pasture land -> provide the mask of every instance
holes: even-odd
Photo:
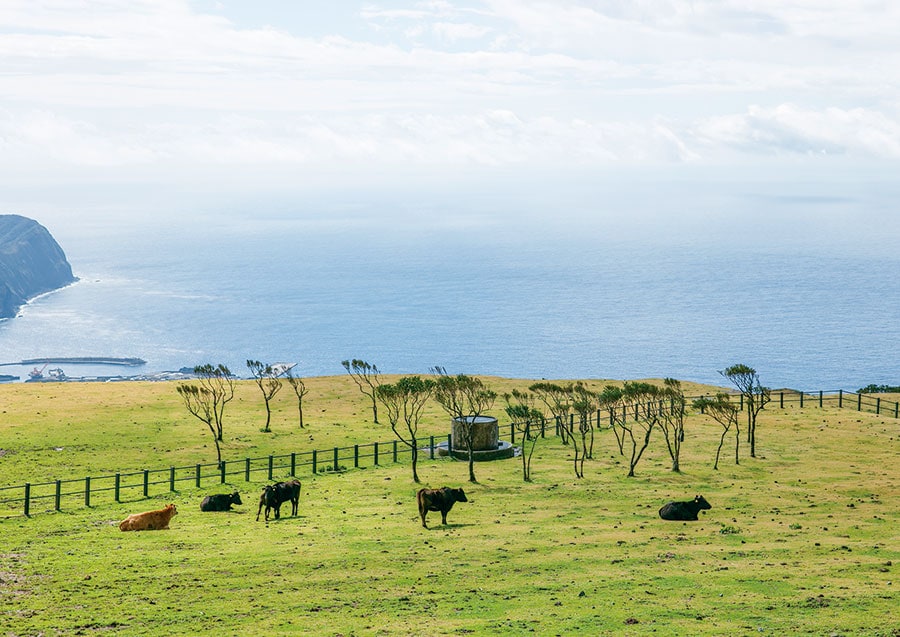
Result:
[[[335,635],[510,634],[565,635],[900,635],[896,614],[900,541],[900,420],[835,408],[768,408],[760,415],[757,459],[742,454],[740,466],[725,452],[718,471],[711,470],[720,427],[699,413],[689,416],[680,474],[672,474],[662,438],[658,433],[632,479],[609,431],[601,431],[582,480],[574,479],[569,450],[553,437],[539,442],[533,465],[533,483],[522,483],[519,458],[476,465],[477,484],[468,484],[465,462],[421,459],[422,485],[412,484],[408,461],[333,474],[304,475],[299,515],[268,523],[254,521],[261,481],[185,489],[120,504],[109,501],[0,520],[0,635],[246,635],[261,634]],[[11,385],[0,388],[0,483],[7,484],[215,460],[212,445],[200,423],[189,419],[170,383]],[[255,385],[244,383],[226,418],[225,459],[390,439],[388,425],[371,425],[368,405],[348,378],[310,379],[306,430],[298,430],[286,389],[279,395],[272,435],[259,432],[265,418]],[[429,530],[421,528],[414,500],[418,486],[464,486],[470,502],[456,504],[442,528],[439,514],[429,514]],[[115,525],[130,513],[157,508],[174,501],[180,510],[167,532],[121,533]],[[714,507],[692,523],[660,521],[656,510],[668,500],[689,498],[701,492]],[[202,496],[234,488],[245,497],[232,513],[200,513]],[[438,408],[429,411],[422,434],[446,435],[447,419]],[[530,382],[488,378],[499,391]]]

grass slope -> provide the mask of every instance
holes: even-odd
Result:
[[[0,520],[0,635],[141,635],[207,634],[390,635],[450,634],[627,635],[900,635],[900,622],[891,616],[897,605],[895,574],[900,553],[900,472],[896,469],[898,420],[835,408],[766,409],[760,417],[757,460],[746,457],[735,467],[730,457],[711,470],[720,427],[702,415],[690,416],[680,475],[671,473],[662,438],[656,437],[631,480],[610,432],[602,432],[584,479],[574,479],[568,449],[555,438],[541,441],[533,464],[534,483],[522,483],[519,459],[476,465],[477,484],[467,484],[465,463],[423,459],[419,472],[427,486],[464,486],[471,502],[456,504],[443,528],[438,514],[430,513],[428,531],[419,524],[407,462],[334,474],[303,475],[300,515],[267,523],[254,521],[260,482],[181,490],[119,505],[100,498],[95,506]],[[2,483],[87,472],[208,461],[212,447],[184,414],[171,384],[5,387],[0,435]],[[391,438],[385,426],[374,430],[364,397],[343,379],[310,379],[309,430],[298,431],[286,396],[272,435],[259,432],[264,419],[255,386],[243,385],[226,427],[226,457],[290,451],[302,443],[322,446]],[[121,533],[115,525],[129,513],[160,507],[172,500],[180,509],[167,532]],[[694,523],[662,522],[655,512],[665,501],[690,497],[702,492],[714,507]],[[233,487],[245,494],[245,505],[230,513],[200,513],[201,496]],[[434,410],[423,428],[446,434],[446,418]],[[490,380],[498,389],[529,381]]]

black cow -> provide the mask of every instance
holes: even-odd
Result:
[[[232,504],[243,505],[238,492],[230,494],[216,494],[205,497],[200,505],[200,510],[205,512],[224,511],[230,511]]]
[[[666,504],[660,508],[659,513],[660,517],[665,520],[682,521],[694,521],[698,520],[698,514],[700,510],[707,510],[713,508],[702,495],[697,495],[692,501],[680,502],[671,502]]]
[[[280,508],[282,503],[289,501],[292,503],[292,515],[297,516],[299,499],[301,487],[300,481],[295,479],[290,481],[283,482],[279,482],[273,485],[267,485],[261,494],[258,512],[256,520],[258,521],[260,513],[265,505],[265,520],[268,521],[270,510],[274,510],[274,515],[275,519],[280,519]]]
[[[447,525],[446,515],[452,508],[455,502],[468,502],[467,498],[462,488],[452,488],[444,487],[440,489],[431,489],[423,488],[417,492],[417,500],[419,513],[421,517],[423,527],[428,528],[426,522],[426,516],[428,511],[440,511],[442,516],[442,524]]]

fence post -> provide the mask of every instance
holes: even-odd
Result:
[[[296,476],[296,452],[292,452],[291,455],[291,476]]]
[[[173,492],[175,491],[175,467],[170,467],[170,474],[169,478],[170,486],[170,491]]]
[[[60,512],[61,508],[61,480],[56,480],[55,485],[55,510]]]
[[[742,392],[740,395],[740,410],[743,411],[744,407],[744,396]]]
[[[273,478],[273,457],[271,454],[268,458],[268,479],[270,482]]]
[[[545,438],[545,419],[542,415],[541,418],[541,438]]]
[[[339,451],[338,447],[334,447],[333,452],[333,471],[337,472],[338,471]]]
[[[195,468],[195,484],[197,488],[200,488],[201,484],[201,465],[197,464]]]
[[[880,409],[881,399],[880,397],[876,399],[876,415],[880,415]]]
[[[784,391],[780,392],[780,408],[783,409],[784,407]]]
[[[145,498],[149,496],[149,470],[144,470],[143,475],[143,494]]]
[[[250,480],[251,465],[251,461],[249,457],[245,459],[245,481],[249,482]]]
[[[894,418],[895,417],[896,418],[900,417],[900,402],[895,402]]]
[[[223,485],[226,481],[226,463],[227,462],[223,461],[220,464],[220,481]]]
[[[29,518],[30,512],[30,495],[31,487],[30,483],[25,483],[24,488],[24,515]]]
[[[116,472],[115,476],[114,497],[115,502],[120,502],[120,474]]]
[[[434,460],[435,456],[435,448],[434,437],[432,434],[430,437],[430,443],[429,447],[430,451],[430,459]]]
[[[857,399],[858,397],[857,404],[857,410],[860,411],[861,411],[862,394],[857,394]]]
[[[377,466],[379,463],[379,446],[378,442],[374,442],[374,464]]]
[[[359,445],[355,443],[354,448],[354,468],[358,468],[359,466]]]
[[[842,406],[843,390],[841,389],[839,390],[838,391],[838,407],[842,409]]]
[[[90,508],[90,482],[91,480],[89,476],[85,478],[85,506]]]
[[[392,450],[393,462],[396,463],[398,462],[398,443],[395,439],[392,443]]]
[[[317,450],[313,450],[312,453],[312,470],[313,474],[317,474]]]
[[[511,444],[515,444],[515,430],[514,423],[510,423],[510,440]]]
[[[802,409],[804,406],[804,393],[801,389],[800,394],[800,408]]]
[[[819,390],[819,407],[822,408],[823,406],[823,391],[821,390]]]

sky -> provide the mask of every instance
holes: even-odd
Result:
[[[185,210],[241,207],[299,193],[326,199],[357,191],[491,192],[491,183],[506,192],[574,191],[640,173],[664,180],[794,179],[809,184],[892,179],[900,167],[900,5],[892,0],[469,0],[462,1],[340,0],[1,0],[0,5],[0,211],[51,217],[63,210],[103,219],[124,213],[139,216],[162,198],[182,201]]]

